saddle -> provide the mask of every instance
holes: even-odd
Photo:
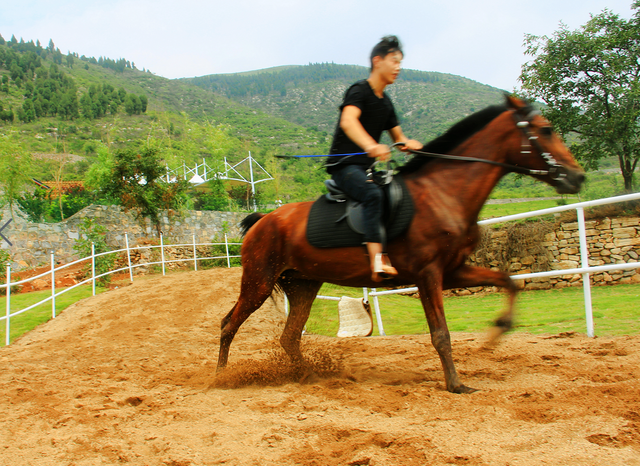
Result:
[[[350,198],[340,190],[333,180],[326,180],[325,185],[329,192],[315,200],[310,212],[307,227],[307,239],[312,246],[323,248],[350,247],[363,245],[364,240],[364,216],[362,204]],[[383,222],[387,240],[390,241],[404,233],[408,228],[414,215],[414,206],[409,192],[402,178],[395,178],[383,187],[385,198],[383,212]]]

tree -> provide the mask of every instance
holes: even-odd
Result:
[[[625,188],[630,193],[633,189],[633,175],[640,156],[640,60],[640,0],[636,0],[632,6],[636,11],[634,18],[626,20],[607,10],[592,18],[577,31],[569,31],[564,24],[552,37],[528,35],[525,40],[526,54],[535,58],[522,67],[521,83],[527,97],[541,100],[547,106],[542,111],[562,135],[576,134],[571,148],[575,155],[584,162],[587,168],[597,169],[599,159],[613,155],[618,159],[624,180]]]
[[[147,109],[148,101],[147,96],[143,94],[139,96],[140,104],[140,109],[141,113],[145,113]]]
[[[194,207],[198,210],[229,211],[230,197],[225,188],[223,180],[218,179],[214,179],[207,182],[208,191],[195,196],[195,203]]]
[[[139,114],[141,109],[141,105],[139,97],[133,94],[127,94],[124,101],[125,110],[128,115]]]
[[[138,219],[148,218],[154,225],[159,236],[161,232],[160,223],[161,210],[180,209],[186,200],[187,181],[179,180],[173,183],[166,183],[162,178],[166,171],[165,166],[158,157],[156,148],[144,147],[138,150],[130,149],[115,151],[111,164],[111,170],[108,177],[101,177],[101,187],[104,193],[118,199],[125,209],[134,211]]]
[[[24,187],[30,180],[29,175],[31,167],[31,156],[10,136],[2,136],[0,139],[0,185],[2,188],[2,197],[9,207],[12,217],[13,215],[13,207]]]

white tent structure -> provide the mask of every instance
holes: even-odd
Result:
[[[258,209],[255,200],[256,191],[255,187],[258,183],[275,179],[252,157],[249,151],[249,156],[232,166],[224,157],[224,172],[217,172],[210,167],[204,158],[202,164],[198,164],[193,168],[188,168],[184,161],[182,167],[174,169],[170,169],[167,164],[166,181],[170,183],[176,181],[181,171],[183,179],[187,180],[195,187],[214,179],[250,185],[253,202],[254,211]],[[241,171],[245,172],[248,164],[248,179],[239,172]]]

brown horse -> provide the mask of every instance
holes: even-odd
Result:
[[[450,337],[444,314],[442,294],[443,289],[479,286],[497,286],[505,288],[508,294],[508,309],[496,322],[497,332],[502,333],[511,327],[516,288],[507,273],[466,265],[465,261],[479,240],[478,215],[488,196],[503,175],[511,171],[527,173],[554,186],[559,193],[577,193],[584,179],[584,173],[561,140],[552,130],[547,120],[525,103],[513,97],[506,97],[507,105],[490,107],[466,118],[422,150],[448,155],[449,160],[417,155],[399,170],[412,196],[416,215],[406,233],[388,244],[388,254],[400,275],[384,283],[389,286],[417,285],[431,335],[431,340],[440,357],[448,390],[457,394],[475,391],[460,382],[453,362]],[[324,282],[353,287],[376,287],[380,284],[372,282],[369,261],[361,247],[320,249],[309,245],[306,236],[307,219],[312,202],[288,204],[267,215],[253,213],[242,222],[246,235],[242,248],[243,277],[238,302],[222,321],[218,371],[226,366],[231,343],[240,326],[270,295],[276,284],[283,289],[290,301],[290,312],[280,342],[294,363],[304,364],[300,348],[301,335],[316,294]]]

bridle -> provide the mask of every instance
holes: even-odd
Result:
[[[540,155],[548,166],[548,170],[539,170],[473,157],[459,156],[411,150],[407,151],[415,155],[425,156],[433,158],[469,162],[479,162],[499,166],[505,168],[509,171],[529,175],[550,176],[552,180],[557,181],[567,176],[567,169],[555,160],[551,153],[545,151],[538,140],[538,136],[532,134],[529,128],[531,120],[541,113],[534,109],[523,118],[517,111],[512,111],[514,120],[516,125],[521,131],[523,135],[523,141],[521,147],[521,154],[527,155],[532,153],[531,149],[535,149]],[[396,143],[391,146],[403,145],[405,143]]]
[[[549,170],[543,170],[542,176],[549,175],[553,181],[557,181],[567,176],[567,170],[564,166],[557,162],[550,152],[545,152],[536,135],[532,135],[529,130],[530,122],[536,116],[541,114],[538,110],[532,110],[526,117],[519,119],[520,115],[514,110],[513,116],[517,127],[523,132],[523,142],[521,148],[521,154],[526,155],[531,153],[529,149],[534,148],[540,155],[549,167]]]

